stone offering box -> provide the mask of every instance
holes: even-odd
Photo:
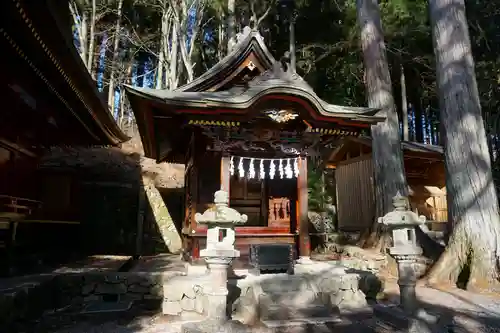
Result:
[[[273,273],[284,272],[292,275],[294,271],[294,249],[292,244],[254,244],[250,246],[250,264],[252,267],[252,274],[258,275],[264,271]]]

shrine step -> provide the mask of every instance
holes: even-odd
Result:
[[[280,321],[285,320],[289,321],[310,322],[323,322],[330,321],[337,318],[333,311],[324,305],[320,304],[313,304],[309,305],[297,306],[274,305],[261,308],[261,315],[260,317],[263,322],[268,321]]]
[[[284,276],[282,275],[278,278],[260,281],[259,288],[254,288],[254,294],[257,300],[259,317],[261,321],[270,325],[272,322],[287,321],[292,321],[300,323],[318,323],[327,322],[335,318],[334,310],[325,300],[310,280],[304,276]]]

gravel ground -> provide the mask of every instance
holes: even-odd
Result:
[[[493,298],[458,290],[443,291],[430,288],[419,287],[416,292],[422,303],[422,307],[428,312],[438,316],[441,322],[454,330],[443,330],[443,332],[466,333],[500,333],[500,302]],[[57,330],[50,330],[46,332],[66,333],[180,333],[182,324],[164,316],[150,314],[141,317],[131,316],[118,319],[109,318],[98,322],[94,320],[81,320],[69,321]],[[375,321],[370,318],[353,318],[358,321],[352,324],[347,318],[343,322],[348,325],[329,327],[325,325],[317,325],[305,327],[289,327],[271,331],[273,333],[338,333],[342,332],[373,333],[396,333],[401,331],[386,324],[375,325]],[[256,328],[251,332],[260,333],[266,333],[270,331]]]
[[[180,333],[183,322],[174,322],[162,316],[152,316],[150,317],[145,317],[126,323],[115,320],[100,323],[82,322],[76,322],[73,324],[52,332],[57,333]],[[354,323],[348,322],[348,325],[339,326],[335,325],[313,325],[284,327],[270,330],[263,327],[255,327],[251,329],[252,333],[342,333],[373,333],[377,332],[384,333],[395,332],[392,330],[376,330],[366,325],[367,322],[359,323]]]

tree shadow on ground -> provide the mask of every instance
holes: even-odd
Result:
[[[423,310],[432,317],[423,316],[423,318],[418,318],[416,321],[420,326],[432,332],[441,333],[441,332],[452,333],[457,333],[496,332],[500,330],[500,313],[495,311],[496,309],[489,309],[479,306],[473,302],[464,302],[465,300],[460,300],[468,305],[464,308],[458,304],[440,305],[436,303],[427,302],[419,299],[416,312]],[[385,323],[398,330],[410,329],[410,323],[396,316],[385,316]],[[400,296],[393,294],[389,294],[388,299],[395,299]]]
[[[38,324],[36,331],[41,333],[46,332],[70,333],[91,332],[105,332],[110,331],[124,333],[157,332],[176,332],[170,325],[175,321],[179,322],[180,318],[161,315],[158,307],[146,307],[135,307],[124,313],[114,313],[67,318],[66,323],[50,326]],[[494,331],[493,328],[500,327],[500,313],[494,313],[494,309],[490,310],[483,308],[475,309],[471,303],[469,307],[462,305],[447,304],[444,299],[442,304],[438,303],[443,298],[438,295],[438,301],[432,303],[430,302],[419,301],[418,308],[438,316],[437,324],[428,319],[418,320],[419,325],[436,333],[453,332],[469,333]],[[333,309],[330,317],[339,319],[320,327],[316,325],[305,325],[288,327],[273,332],[294,333],[322,333],[357,332],[361,333],[388,332],[401,332],[410,327],[409,323],[396,316],[384,317],[382,321],[373,315],[373,297],[367,306],[349,310],[344,308],[339,312]],[[283,274],[276,275],[261,275],[261,283],[269,283],[279,288],[295,277]],[[236,280],[230,280],[228,288],[230,292],[228,306],[232,307],[235,300],[243,294],[241,288],[236,284]],[[285,299],[276,299],[275,301],[282,306],[282,314],[292,316],[292,321],[294,314],[299,316],[309,314],[308,310],[301,313],[301,308],[289,313],[284,304]],[[328,281],[332,279],[331,273],[326,270],[315,273],[316,279]],[[299,281],[296,294],[299,298],[304,296],[299,292],[308,289],[308,279]],[[388,299],[393,300],[399,297],[395,294],[388,294]],[[256,332],[263,325],[256,322],[254,328]],[[305,306],[312,303],[305,301]],[[363,290],[361,285],[357,286]]]

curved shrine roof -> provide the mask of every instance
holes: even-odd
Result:
[[[170,105],[187,106],[203,108],[221,107],[239,109],[247,109],[267,95],[292,95],[300,98],[310,103],[322,116],[331,117],[347,118],[358,121],[372,123],[383,121],[383,117],[374,116],[379,109],[342,106],[330,104],[320,98],[306,81],[298,74],[287,70],[287,64],[275,60],[265,45],[262,37],[258,32],[246,27],[243,33],[238,35],[238,42],[230,53],[222,60],[205,73],[190,83],[175,90],[142,88],[126,86],[127,92],[131,101],[136,97],[147,100],[153,100]],[[214,84],[215,80],[220,79],[222,73],[235,68],[242,63],[251,50],[255,53],[268,69],[244,85],[234,86],[228,90],[216,91],[207,91],[202,89]]]
[[[365,128],[374,123],[382,121],[386,118],[375,115],[380,110],[371,108],[333,105],[321,99],[301,76],[290,70],[286,62],[282,59],[278,61],[271,55],[259,33],[246,27],[243,33],[238,35],[238,42],[227,56],[205,73],[190,83],[174,90],[141,88],[129,86],[124,86],[138,123],[146,153],[149,157],[163,159],[162,145],[171,140],[168,149],[178,150],[179,142],[189,141],[188,135],[175,130],[176,126],[172,120],[168,120],[173,115],[203,114],[203,116],[218,116],[223,113],[226,118],[235,115],[241,115],[258,103],[267,100],[283,100],[285,105],[299,104],[299,108],[308,111],[318,129],[323,122],[328,127],[338,123],[342,126],[356,126]],[[165,126],[172,126],[168,129],[162,128],[161,132],[155,129],[160,122]],[[171,137],[168,141],[165,136]]]
[[[81,137],[78,141],[90,145],[116,145],[129,139],[120,129],[109,111],[107,105],[99,95],[95,81],[91,78],[89,73],[73,44],[73,38],[71,26],[72,21],[67,4],[62,6],[53,0],[35,1],[25,1],[14,0],[5,3],[4,10],[10,15],[9,22],[3,32],[3,36],[19,54],[18,58],[23,59],[30,66],[32,78],[27,76],[20,79],[25,81],[43,80],[47,86],[55,87],[53,93],[61,103],[63,107],[60,111],[73,118],[85,137]],[[68,135],[62,139],[62,144],[73,144]],[[45,92],[39,91],[40,96]],[[53,105],[54,109],[60,106]],[[66,130],[71,133],[71,128]]]
[[[295,73],[285,72],[276,67],[271,70],[269,70],[251,80],[247,85],[234,87],[228,90],[211,92],[209,91],[200,92],[163,90],[146,88],[126,87],[128,93],[147,99],[153,99],[170,105],[213,108],[216,107],[240,109],[248,109],[264,97],[270,95],[293,95],[311,103],[314,107],[322,116],[331,117],[347,118],[358,121],[373,123],[384,120],[384,118],[375,116],[379,109],[342,106],[330,104],[320,98],[314,91],[300,76]]]

